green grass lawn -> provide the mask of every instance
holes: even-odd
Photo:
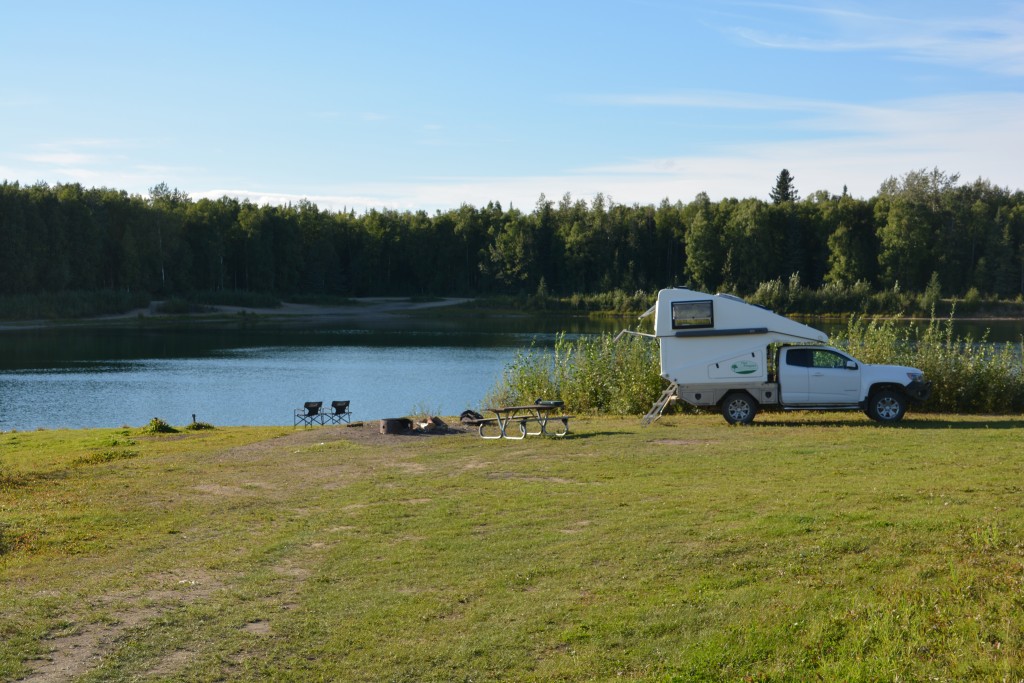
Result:
[[[751,428],[728,427],[718,415],[666,417],[645,429],[634,419],[578,419],[569,438],[484,441],[471,434],[456,436],[379,436],[374,428],[235,428],[157,436],[126,429],[0,433],[0,679],[110,681],[146,680],[531,681],[574,680],[732,681],[885,680],[1021,680],[1024,665],[1024,419],[910,415],[900,428],[879,427],[860,415],[765,414]]]

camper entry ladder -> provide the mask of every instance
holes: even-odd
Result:
[[[666,388],[658,399],[654,403],[651,409],[641,420],[641,425],[646,426],[651,424],[661,416],[666,406],[675,396],[678,388],[678,384],[673,382]]]

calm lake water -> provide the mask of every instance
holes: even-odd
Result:
[[[0,431],[60,428],[142,426],[155,416],[177,425],[187,424],[192,416],[215,425],[292,425],[294,409],[306,401],[350,400],[355,420],[371,420],[423,412],[452,416],[467,408],[479,409],[517,350],[533,344],[549,347],[560,330],[572,336],[619,330],[631,320],[594,320],[565,316],[449,317],[442,310],[429,317],[397,317],[372,323],[306,329],[280,326],[239,326],[216,329],[207,325],[167,328],[146,326],[62,328],[0,332]],[[992,341],[1017,341],[1024,332],[1024,321],[963,324],[957,331],[979,336],[989,327]],[[840,325],[810,324],[830,332]]]
[[[398,317],[369,324],[303,329],[283,326],[216,329],[203,325],[182,328],[126,327],[65,328],[0,332],[0,431],[60,428],[142,426],[155,416],[180,426],[193,418],[216,425],[292,425],[294,410],[307,401],[350,400],[354,420],[370,420],[426,412],[449,416],[470,408],[478,409],[518,349],[534,344],[550,346],[559,330],[575,336],[622,328],[621,321],[592,321],[562,316],[447,317],[441,312],[429,317]]]

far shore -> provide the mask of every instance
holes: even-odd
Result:
[[[216,325],[228,323],[235,324],[242,320],[296,327],[312,327],[344,323],[378,323],[406,315],[436,309],[455,307],[479,300],[471,297],[441,297],[424,301],[409,297],[356,297],[343,304],[311,304],[284,302],[275,307],[203,305],[203,310],[186,313],[160,311],[163,301],[151,301],[148,306],[117,314],[74,318],[18,320],[0,320],[0,333],[42,329],[107,325],[122,326],[137,323],[171,326],[182,324]],[[880,314],[872,315],[859,313],[825,314],[786,314],[800,321],[844,322],[854,315],[870,319],[893,319],[911,322],[929,322],[927,317]],[[1001,315],[956,315],[955,321],[963,323],[981,323],[1020,322],[1022,317],[1000,311]],[[540,313],[574,315],[604,315],[609,313],[556,309],[543,310],[529,309],[510,311],[509,307],[500,307],[502,315],[511,313],[526,315]],[[636,318],[636,313],[612,313],[625,318]],[[483,314],[486,309],[481,308],[478,313]],[[937,316],[942,321],[946,316]]]
[[[255,316],[268,321],[274,320],[308,324],[322,324],[345,321],[371,322],[384,320],[398,315],[431,309],[456,306],[470,302],[471,298],[448,297],[427,301],[416,301],[406,297],[367,297],[353,300],[353,304],[339,305],[326,305],[283,303],[279,307],[209,306],[204,311],[186,314],[159,312],[161,301],[152,301],[149,306],[132,310],[121,314],[71,319],[11,321],[0,322],[0,332],[60,327],[129,322],[137,320],[168,321],[185,320],[201,322],[213,322],[235,319],[239,316]]]

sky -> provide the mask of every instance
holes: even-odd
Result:
[[[432,211],[498,202],[530,212],[541,196],[592,199],[598,192],[617,204],[687,202],[703,191],[713,199],[767,197],[781,169],[788,168],[802,197],[819,190],[870,198],[887,178],[933,167],[967,182],[982,178],[1010,190],[1024,189],[1024,2],[953,1],[565,0],[383,0],[345,1],[178,0],[173,3],[92,0],[0,1],[0,182],[78,183],[146,195],[161,182],[197,198],[228,195],[266,205],[307,200],[330,210],[385,208]]]

